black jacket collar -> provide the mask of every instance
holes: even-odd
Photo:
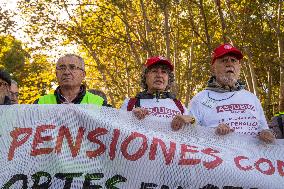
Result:
[[[138,93],[136,96],[136,98],[141,99],[155,99],[153,98],[162,99],[167,99],[165,98],[175,99],[175,95],[169,92],[156,92],[152,94],[153,93],[149,93],[146,91],[145,91]]]
[[[81,85],[80,87],[80,91],[75,99],[71,101],[71,103],[78,104],[80,104],[82,100],[86,93],[86,87],[85,85]],[[60,91],[60,87],[61,86],[57,87],[54,93],[55,97],[56,95],[57,104],[61,104],[66,102],[65,98],[63,96]]]

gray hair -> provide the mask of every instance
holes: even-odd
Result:
[[[70,57],[74,57],[78,59],[82,66],[82,69],[85,70],[85,63],[83,59],[83,58],[78,55],[74,54],[65,54],[65,55],[59,58],[57,62],[57,65],[63,58]]]
[[[167,65],[161,64],[157,64],[153,66],[152,66],[149,68],[144,67],[144,68],[141,75],[141,87],[145,90],[149,89],[148,88],[147,84],[146,83],[146,75],[152,68],[156,67],[160,67],[166,70],[167,70],[169,77],[168,84],[165,90],[165,91],[169,90],[172,86],[175,80],[173,71],[171,71],[169,67]]]
[[[11,79],[11,84],[13,84],[17,86],[18,86],[18,84],[15,80]]]

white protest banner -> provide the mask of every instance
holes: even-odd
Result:
[[[114,189],[118,188],[123,189],[160,189],[235,188],[242,188],[277,189],[284,188],[284,146],[283,141],[279,140],[274,144],[265,144],[257,139],[252,139],[241,135],[231,134],[221,137],[215,135],[213,130],[200,127],[187,127],[177,132],[171,131],[170,126],[170,119],[164,119],[148,116],[145,120],[139,121],[129,112],[104,107],[100,108],[90,105],[12,105],[10,106],[0,106],[0,188],[7,189],[28,188],[81,189],[101,188]]]

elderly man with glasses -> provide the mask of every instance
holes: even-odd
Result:
[[[216,134],[221,135],[226,135],[233,131],[236,133],[257,137],[263,141],[269,143],[273,142],[275,138],[271,131],[270,131],[260,102],[256,96],[250,92],[244,89],[244,84],[238,80],[239,78],[241,70],[241,59],[244,57],[241,51],[229,44],[223,44],[215,49],[212,55],[211,68],[212,76],[208,82],[206,89],[194,96],[190,103],[190,111],[195,117],[200,125],[207,127],[215,127]]]
[[[76,104],[95,104],[100,106],[104,104],[104,99],[99,96],[86,91],[86,86],[82,84],[86,74],[84,60],[79,56],[72,54],[68,54],[58,59],[56,66],[56,74],[57,80],[59,85],[53,94],[44,95],[38,99],[35,103],[42,104],[67,104],[71,103]]]
[[[10,105],[11,103],[9,96],[10,98],[10,92],[9,92],[11,84],[11,79],[8,73],[3,70],[0,70],[0,105]]]

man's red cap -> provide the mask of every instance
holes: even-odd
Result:
[[[239,60],[241,60],[243,57],[243,55],[240,50],[234,47],[230,44],[225,44],[221,45],[214,49],[213,53],[212,54],[212,58],[211,65],[214,64],[215,60],[222,57],[223,56],[229,54],[234,56]]]
[[[164,64],[168,66],[172,72],[174,69],[174,67],[171,62],[164,57],[160,56],[155,56],[157,57],[152,57],[147,59],[145,66],[146,68],[150,68],[149,67],[158,63]]]

